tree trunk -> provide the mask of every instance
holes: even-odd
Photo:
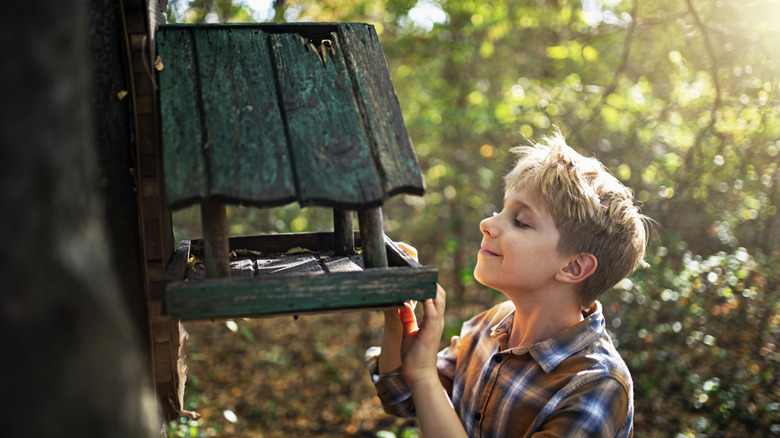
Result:
[[[0,104],[0,279],[0,322],[4,407],[3,434],[7,436],[96,436],[131,437],[160,436],[156,401],[140,359],[138,345],[120,293],[107,249],[101,202],[95,187],[96,162],[89,108],[89,69],[86,3],[78,0],[49,0],[38,2],[14,2],[6,4],[0,22],[0,54],[5,61],[0,76],[4,91]]]

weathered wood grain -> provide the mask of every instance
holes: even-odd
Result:
[[[164,159],[169,204],[177,209],[208,195],[231,202],[267,207],[298,200],[301,205],[321,205],[354,210],[378,206],[397,193],[423,194],[424,185],[374,27],[363,23],[265,24],[245,25],[162,25],[158,31],[158,50],[165,64],[159,75],[163,127]]]
[[[334,248],[337,255],[351,255],[355,253],[353,216],[351,211],[347,210],[334,209],[333,213],[334,231]]]
[[[211,196],[207,196],[202,199],[201,206],[201,215],[204,238],[204,253],[206,264],[206,274],[208,278],[230,277],[229,241],[228,234],[226,205],[218,200]]]
[[[355,255],[351,256],[340,256],[328,259],[322,262],[325,267],[327,272],[358,272],[362,271],[364,267],[363,262],[363,258],[359,255]]]
[[[257,259],[256,263],[257,275],[262,277],[273,275],[298,273],[317,272],[321,273],[324,272],[317,258],[311,254],[298,254],[296,255],[283,255],[278,258],[270,259]]]
[[[307,249],[315,252],[319,252],[333,250],[334,232],[320,231],[322,232],[288,233],[268,234],[241,236],[235,236],[230,238],[230,245],[231,249],[245,249],[259,251],[263,253],[275,253],[279,252],[283,253],[292,248],[298,247]],[[352,238],[359,236],[355,233]]]
[[[385,235],[384,240],[387,250],[388,266],[404,266],[417,267],[424,266],[419,261],[414,259],[411,255],[402,249],[393,241]]]
[[[255,28],[229,28],[207,29],[194,33],[202,106],[199,110],[208,137],[203,149],[209,173],[209,190],[211,195],[238,202],[249,200],[256,205],[271,206],[290,202],[295,199],[295,188],[271,61],[265,33]]]
[[[298,187],[298,198],[301,205],[317,204],[353,208],[365,205],[380,205],[385,197],[373,162],[369,141],[363,126],[353,91],[352,82],[344,60],[343,50],[334,33],[330,44],[319,42],[318,46],[295,34],[274,34],[269,36],[283,105],[290,149],[293,157]]]
[[[294,313],[318,313],[360,308],[375,308],[395,306],[409,299],[421,300],[434,297],[438,272],[435,267],[424,267],[386,238],[388,261],[392,267],[363,270],[363,254],[348,257],[338,256],[324,244],[333,240],[333,233],[327,232],[231,237],[230,247],[249,249],[249,258],[233,262],[234,275],[240,264],[254,263],[255,276],[250,278],[206,279],[203,271],[198,268],[185,276],[180,273],[187,271],[187,257],[202,250],[198,241],[182,243],[168,268],[165,293],[165,312],[170,318],[187,319],[205,319],[241,316],[265,316]],[[310,249],[314,253],[282,254],[295,247]],[[356,244],[362,243],[356,233]]]
[[[408,299],[423,300],[431,297],[435,292],[436,268],[430,267],[416,268],[393,267],[374,269],[358,272],[322,274],[304,274],[265,276],[252,278],[210,279],[192,283],[180,282],[169,284],[166,293],[166,313],[172,318],[184,320],[257,316],[274,314],[399,305]]]
[[[158,52],[166,65],[158,76],[160,87],[160,106],[162,127],[163,163],[168,204],[175,208],[186,206],[200,199],[207,191],[207,177],[204,157],[202,153],[204,142],[204,131],[200,115],[201,104],[198,100],[198,73],[196,68],[193,41],[190,28],[177,32],[157,32]]]
[[[387,253],[384,240],[383,221],[381,207],[358,211],[359,230],[361,239],[364,259],[364,264],[366,268],[380,268],[388,266]]]
[[[401,192],[421,196],[425,191],[424,183],[393,85],[379,39],[373,26],[360,23],[346,23],[337,29],[344,46],[349,48],[345,53],[346,60],[355,85],[355,91],[361,110],[361,115],[365,118],[380,172],[386,198]]]

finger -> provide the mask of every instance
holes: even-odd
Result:
[[[430,318],[434,318],[438,315],[440,311],[440,307],[437,302],[439,300],[430,299],[426,299],[428,300],[423,301],[423,305],[424,315],[425,319]]]
[[[407,302],[399,311],[400,320],[403,326],[403,331],[404,335],[407,335],[416,332],[418,329],[417,321],[411,304]]]
[[[446,292],[437,282],[437,290],[435,299],[436,303],[436,307],[442,312],[444,311],[446,304]]]
[[[396,242],[397,247],[398,246],[413,258],[414,258],[414,260],[418,261],[418,253],[417,249],[410,245],[404,242]]]

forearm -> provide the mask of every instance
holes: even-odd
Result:
[[[449,397],[437,378],[432,377],[410,385],[415,406],[423,437],[428,438],[440,437],[445,438],[467,438],[467,435],[452,405]]]
[[[381,347],[381,351],[378,362],[379,374],[385,374],[397,370],[401,365],[401,346],[403,333],[402,332],[403,328],[396,310],[384,310],[385,319],[382,336]]]

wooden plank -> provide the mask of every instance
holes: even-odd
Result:
[[[195,34],[204,126],[208,137],[205,149],[211,195],[238,203],[243,201],[258,206],[275,206],[295,200],[295,187],[282,118],[280,111],[270,56],[264,32],[256,28],[242,28],[228,27],[219,29],[203,29]]]
[[[405,251],[398,246],[395,242],[385,235],[384,238],[385,245],[387,249],[388,264],[391,266],[403,266],[418,267],[422,266],[421,264]]]
[[[264,259],[257,259],[256,264],[257,274],[260,276],[265,276],[282,274],[316,272],[320,273],[324,272],[317,258],[311,254],[297,254],[295,255],[283,255],[278,258]]]
[[[159,173],[157,166],[158,158],[156,154],[139,154],[139,172],[141,173],[141,177],[154,177],[156,183],[156,178]]]
[[[144,230],[147,235],[152,236],[160,236],[162,231],[161,226],[159,219],[144,219]],[[150,238],[145,241],[146,251],[151,254],[161,254],[162,250],[162,244],[161,239]]]
[[[356,94],[363,114],[367,121],[369,135],[382,173],[383,183],[386,198],[401,192],[422,196],[425,188],[417,159],[401,112],[400,105],[391,80],[385,58],[377,35],[373,26],[362,23],[345,23],[339,27],[338,33],[346,49],[346,60],[355,85]]]
[[[252,277],[256,275],[256,267],[255,262],[249,259],[240,259],[242,260],[237,260],[230,263],[231,277]]]
[[[268,255],[287,252],[291,248],[299,247],[317,253],[333,252],[332,243],[334,236],[334,232],[307,232],[305,233],[288,233],[238,236],[230,237],[229,244],[231,250],[246,250],[259,252]],[[165,279],[167,283],[183,280],[185,276],[187,261],[194,251],[190,247],[195,247],[198,251],[202,251],[203,245],[202,240],[181,241],[171,262],[167,268]],[[384,241],[386,246],[389,266],[409,266],[418,267],[422,265],[416,261],[404,251],[395,245],[392,240],[385,236]],[[354,237],[355,242],[360,246],[361,242],[359,233],[355,232]],[[362,256],[356,256],[361,259],[359,263],[362,267]]]
[[[155,369],[157,370],[156,379],[158,383],[172,382],[174,376],[172,362],[172,349],[169,342],[162,343],[154,343],[154,351]]]
[[[160,344],[168,342],[173,338],[171,333],[172,327],[169,320],[163,321],[157,321],[152,323],[152,339],[155,344]]]
[[[165,306],[166,314],[173,319],[204,319],[267,315],[282,313],[316,311],[397,305],[407,300],[422,300],[434,297],[437,271],[434,267],[411,268],[393,267],[373,269],[354,273],[276,275],[251,278],[212,279],[195,282],[178,282],[167,285]]]
[[[149,78],[149,72],[147,71],[142,73],[135,73],[134,76],[135,92],[136,96],[147,96],[152,95],[154,91],[152,82]],[[152,69],[151,65],[149,68]]]
[[[245,249],[259,251],[266,253],[275,253],[279,252],[283,253],[291,248],[300,247],[316,252],[333,250],[334,235],[333,232],[310,232],[306,233],[287,233],[256,235],[230,237],[230,245],[231,249]]]
[[[265,207],[283,204],[295,199],[296,183],[298,201],[303,205],[327,205],[340,208],[359,209],[378,206],[387,198],[401,192],[422,195],[424,185],[377,35],[372,26],[360,23],[330,23],[326,24],[277,25],[161,26],[158,32],[158,49],[165,67],[159,72],[165,171],[169,204],[177,209],[209,194],[234,203],[244,203]],[[279,109],[277,90],[281,94],[282,110]],[[200,148],[208,159],[197,153]]]
[[[383,200],[383,193],[370,149],[370,144],[363,126],[353,91],[352,80],[346,67],[341,45],[336,34],[332,32],[330,43],[316,42],[318,46],[295,34],[271,34],[269,39],[272,50],[285,117],[289,144],[298,185],[298,200],[302,206],[316,204],[348,209],[380,205]]]
[[[144,114],[138,116],[137,125],[138,123],[139,146],[138,153],[142,155],[151,154],[158,154],[157,145],[157,135],[155,127],[155,119],[154,115]],[[144,148],[141,149],[142,144]]]
[[[165,273],[163,264],[162,260],[156,259],[147,259],[147,281],[152,282],[158,281],[162,281]]]
[[[160,110],[163,150],[163,164],[168,203],[173,207],[183,207],[193,202],[206,193],[206,184],[205,163],[203,157],[204,136],[197,91],[198,87],[193,44],[189,29],[184,31],[166,30],[161,28],[158,32],[157,45],[164,67],[158,74],[160,89]]]
[[[163,297],[164,284],[160,281],[150,282],[148,286],[149,290],[148,296],[150,301],[162,301]]]
[[[358,272],[364,270],[363,258],[359,255],[354,255],[352,256],[343,256],[325,260],[323,263],[327,272],[333,273],[338,272]]]

